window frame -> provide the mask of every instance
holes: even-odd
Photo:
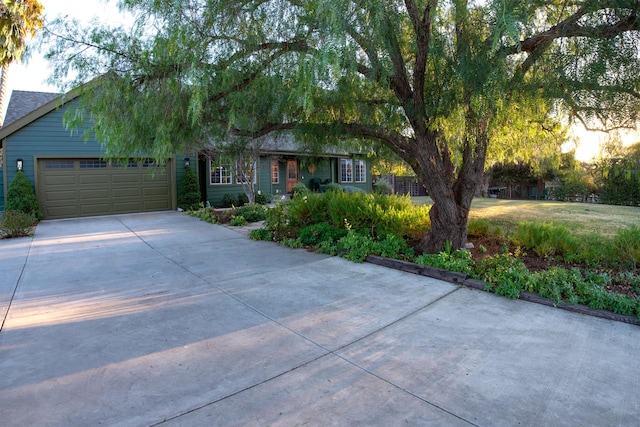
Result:
[[[340,183],[353,183],[354,176],[353,171],[353,159],[341,158],[340,161]]]
[[[367,168],[365,160],[359,160],[355,159],[353,163],[353,175],[354,181],[352,182],[359,183],[367,183],[366,170]]]
[[[272,160],[271,163],[271,183],[274,184],[280,184],[280,173],[279,162],[276,160]]]
[[[209,161],[209,185],[217,186],[218,185],[229,185],[233,184],[233,177],[234,173],[231,167],[231,163],[226,159],[222,158],[217,158],[219,159]],[[215,170],[220,170],[219,176],[220,178],[218,182],[214,182]]]

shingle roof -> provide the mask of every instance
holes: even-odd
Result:
[[[5,127],[35,110],[60,96],[60,94],[44,92],[20,91],[13,90],[12,92],[4,122],[1,127]]]

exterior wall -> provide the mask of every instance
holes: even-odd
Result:
[[[340,159],[333,157],[326,157],[312,162],[306,156],[282,155],[278,156],[262,156],[257,166],[256,194],[259,191],[267,196],[267,201],[274,201],[287,193],[286,160],[297,158],[299,169],[298,174],[299,182],[309,187],[312,179],[317,178],[321,180],[339,184],[345,186],[358,188],[366,192],[372,192],[371,162],[367,161],[366,182],[360,183],[351,182],[347,183],[339,183],[340,171]],[[225,194],[230,193],[237,196],[244,192],[241,184],[235,184],[235,177],[233,184],[210,184],[210,162],[198,163],[201,168],[206,168],[205,172],[198,175],[206,179],[206,199],[213,206],[220,206]],[[272,183],[271,172],[271,166],[273,161],[278,163],[278,183]]]
[[[7,165],[15,165],[18,158],[23,160],[23,171],[26,177],[35,185],[37,184],[35,170],[38,158],[55,157],[99,157],[102,151],[101,145],[94,141],[84,142],[83,129],[72,136],[63,124],[63,114],[67,110],[63,107],[47,114],[7,137],[5,141],[5,161]],[[6,188],[12,182],[17,172],[16,168],[8,166],[6,170]]]
[[[75,104],[77,100],[70,102],[64,106],[48,113],[10,135],[4,141],[4,163],[9,166],[4,169],[4,187],[6,191],[17,173],[15,166],[17,159],[23,159],[23,171],[26,176],[36,188],[38,184],[36,170],[38,159],[59,157],[80,158],[84,157],[91,158],[100,157],[104,151],[101,144],[95,140],[91,139],[85,142],[84,129],[80,129],[72,134],[64,127],[63,118],[67,108]],[[176,187],[173,183],[172,206],[176,207]],[[176,162],[172,162],[172,167],[177,169],[172,172],[176,173],[180,169],[175,166]]]
[[[4,211],[5,201],[5,192],[6,190],[4,186],[4,176],[6,168],[4,166],[4,158],[3,153],[4,155],[3,143],[4,142],[0,141],[0,212]],[[2,218],[0,215],[0,220]]]

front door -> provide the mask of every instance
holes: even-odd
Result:
[[[286,174],[287,178],[286,189],[287,192],[291,192],[293,187],[299,182],[298,173],[298,163],[296,159],[288,159],[287,161]]]

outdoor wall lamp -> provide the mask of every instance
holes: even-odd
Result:
[[[21,159],[17,159],[16,161],[16,165],[17,171],[22,171],[23,169],[23,160]]]
[[[188,158],[184,158],[184,164],[185,168],[190,166],[190,159],[187,157]]]

